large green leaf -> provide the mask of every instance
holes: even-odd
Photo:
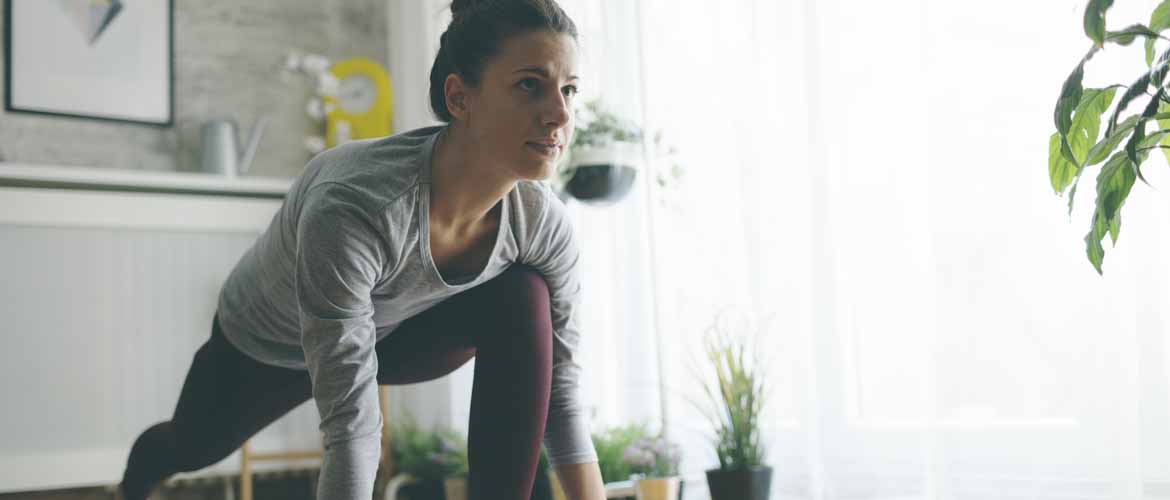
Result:
[[[1124,46],[1129,46],[1139,35],[1147,40],[1157,38],[1158,34],[1146,26],[1140,23],[1131,25],[1119,31],[1109,31],[1106,35],[1106,40]]]
[[[1144,183],[1148,184],[1140,172],[1140,165],[1147,155],[1143,154],[1139,155],[1138,148],[1147,146],[1145,132],[1147,121],[1155,114],[1164,95],[1163,89],[1159,88],[1155,95],[1147,104],[1140,115],[1139,120],[1125,148],[1126,154],[1132,170]]]
[[[1163,101],[1159,103],[1159,113],[1155,117],[1160,129],[1170,129],[1170,103]],[[1159,148],[1170,165],[1170,136],[1167,136],[1158,144],[1162,146],[1168,146],[1168,148]]]
[[[1102,266],[1104,254],[1104,248],[1100,245],[1105,233],[1104,224],[1100,221],[1100,217],[1095,214],[1090,232],[1085,236],[1086,248],[1086,252],[1089,260],[1099,274],[1103,274],[1102,270]]]
[[[1170,0],[1163,0],[1152,12],[1148,27],[1152,31],[1158,33],[1170,27]],[[1151,67],[1155,53],[1154,48],[1156,38],[1148,38],[1145,41],[1146,65]]]
[[[1112,86],[1104,89],[1085,89],[1073,117],[1067,137],[1067,144],[1074,157],[1075,163],[1068,161],[1061,152],[1062,145],[1059,133],[1055,133],[1050,139],[1049,148],[1049,174],[1054,189],[1059,195],[1070,185],[1080,166],[1084,164],[1099,133],[1101,116],[1109,107],[1118,86]]]
[[[1106,11],[1113,5],[1113,0],[1089,0],[1084,16],[1084,29],[1087,36],[1099,47],[1103,46],[1106,34],[1106,22],[1105,17]]]
[[[1090,149],[1096,142],[1099,134],[1101,117],[1110,106],[1118,86],[1113,86],[1102,89],[1085,89],[1080,102],[1075,112],[1067,137],[1068,143],[1077,165],[1084,164]]]
[[[1138,121],[1139,117],[1135,115],[1129,117],[1117,126],[1117,127],[1112,133],[1107,135],[1090,149],[1086,160],[1083,166],[1089,166],[1098,164],[1107,159],[1112,152],[1131,131]],[[1170,120],[1170,114],[1166,117]]]
[[[1114,215],[1114,216],[1109,226],[1109,234],[1111,238],[1113,247],[1115,247],[1119,234],[1120,230],[1121,218],[1121,213],[1119,212]]]
[[[1132,100],[1141,95],[1145,95],[1150,83],[1151,72],[1144,72],[1139,78],[1133,82],[1122,96],[1115,107],[1106,130],[1106,135],[1111,135],[1116,127],[1117,121],[1121,113],[1128,105]]]
[[[1061,139],[1061,152],[1069,162],[1078,163],[1067,141],[1067,136],[1072,125],[1072,116],[1075,110],[1080,104],[1083,91],[1082,84],[1085,64],[1098,49],[1094,46],[1082,59],[1063,84],[1061,93],[1054,111],[1054,120]]]
[[[1101,242],[1108,233],[1115,244],[1120,230],[1120,210],[1135,181],[1133,170],[1128,167],[1130,160],[1125,152],[1118,152],[1111,157],[1102,168],[1097,178],[1097,202],[1094,212],[1089,233],[1085,237],[1087,257],[1099,274],[1103,274],[1102,267],[1104,252]],[[1139,156],[1144,158],[1146,151],[1139,151]]]
[[[1150,70],[1150,80],[1156,88],[1161,87],[1164,81],[1168,68],[1170,68],[1170,48],[1162,53]]]
[[[1133,169],[1129,168],[1129,158],[1124,154],[1119,153],[1109,160],[1097,176],[1097,215],[1102,217],[1102,223],[1106,224],[1110,223],[1114,215],[1120,210],[1132,188],[1136,179]]]
[[[1076,165],[1068,161],[1060,152],[1061,146],[1061,142],[1059,133],[1053,133],[1049,142],[1049,174],[1051,183],[1054,190],[1057,195],[1062,194],[1067,187],[1071,184],[1077,172]]]

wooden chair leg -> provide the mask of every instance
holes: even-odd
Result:
[[[241,448],[241,461],[240,490],[241,500],[253,500],[251,461],[250,441],[245,441]]]
[[[383,418],[382,441],[381,473],[379,478],[382,484],[387,484],[394,474],[394,468],[393,457],[391,452],[392,436],[390,405],[390,390],[389,386],[379,386],[380,410]]]

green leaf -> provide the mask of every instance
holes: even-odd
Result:
[[[1054,113],[1054,120],[1061,139],[1061,152],[1069,162],[1078,164],[1067,142],[1067,136],[1072,125],[1072,116],[1074,111],[1080,104],[1083,91],[1082,84],[1085,64],[1097,50],[1095,46],[1085,55],[1064,83]]]
[[[1160,129],[1170,129],[1170,105],[1164,101],[1159,104],[1159,113],[1155,117]],[[1168,163],[1170,163],[1170,149],[1166,148],[1161,148],[1160,151],[1162,152]],[[1170,146],[1170,136],[1167,136],[1158,144],[1162,146]]]
[[[1155,64],[1150,69],[1151,81],[1155,87],[1161,87],[1164,81],[1170,61],[1170,47],[1168,50],[1164,51]]]
[[[1087,257],[1098,273],[1103,276],[1102,266],[1104,254],[1104,249],[1101,244],[1104,234],[1103,225],[1099,223],[1100,217],[1094,214],[1092,228],[1085,237]]]
[[[1146,157],[1144,153],[1139,156],[1138,151],[1138,147],[1147,147],[1152,144],[1155,144],[1163,138],[1160,136],[1156,137],[1151,141],[1147,141],[1145,135],[1145,125],[1156,113],[1162,101],[1164,95],[1164,91],[1160,86],[1155,95],[1147,104],[1140,116],[1138,123],[1135,127],[1132,135],[1125,148],[1133,173],[1146,184],[1149,185],[1142,175],[1140,169],[1140,165]]]
[[[1069,147],[1075,158],[1075,165],[1084,164],[1087,157],[1087,153],[1097,140],[1100,126],[1101,116],[1109,107],[1120,84],[1102,89],[1085,89],[1080,102],[1074,114],[1070,129],[1066,137]]]
[[[1115,247],[1118,237],[1120,229],[1121,218],[1121,214],[1117,213],[1113,218],[1109,226],[1109,234],[1111,238],[1112,244]]]
[[[1170,27],[1170,0],[1163,0],[1152,12],[1148,26],[1151,31],[1158,33]],[[1156,38],[1146,38],[1145,43],[1146,63],[1148,67],[1151,66],[1154,58],[1154,49]]]
[[[1106,24],[1105,15],[1107,10],[1112,6],[1113,0],[1090,0],[1086,8],[1084,16],[1084,29],[1087,36],[1095,43],[1097,47],[1102,47],[1105,39],[1106,31]]]
[[[1073,163],[1067,161],[1060,152],[1061,144],[1059,133],[1053,133],[1049,142],[1049,175],[1052,186],[1056,194],[1059,195],[1071,184],[1074,177],[1076,176],[1077,168]]]
[[[1107,135],[1089,150],[1084,166],[1088,166],[1095,165],[1107,159],[1123,138],[1129,134],[1139,119],[1137,115],[1129,117],[1119,125],[1112,133]]]
[[[1139,35],[1146,39],[1156,39],[1158,34],[1144,25],[1139,23],[1127,27],[1120,31],[1111,31],[1106,33],[1106,40],[1124,46],[1130,45]]]
[[[1109,124],[1106,130],[1106,136],[1112,134],[1117,125],[1117,120],[1121,113],[1128,105],[1132,100],[1141,95],[1145,95],[1147,88],[1149,87],[1151,75],[1149,72],[1145,72],[1142,76],[1135,80],[1122,96],[1115,108],[1110,118]]]
[[[1130,159],[1124,154],[1119,153],[1109,160],[1098,175],[1097,180],[1097,214],[1102,218],[1101,223],[1108,224],[1123,205],[1135,182],[1136,178],[1133,169],[1128,168]],[[1140,153],[1143,157],[1145,152]]]

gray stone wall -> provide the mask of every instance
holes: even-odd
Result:
[[[285,55],[291,48],[321,54],[336,62],[351,57],[366,57],[387,65],[387,0],[174,0],[174,126],[165,127],[39,115],[0,110],[0,161],[165,171],[198,171],[199,131],[202,122],[219,116],[236,119],[243,143],[261,109],[270,109],[273,115],[248,175],[293,176],[298,174],[311,155],[303,146],[304,135],[321,135],[323,126],[313,122],[304,111],[314,83],[300,72],[283,79],[281,73]]]

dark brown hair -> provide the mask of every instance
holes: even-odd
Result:
[[[430,103],[432,111],[438,119],[450,123],[453,119],[446,104],[444,84],[449,74],[457,74],[471,86],[479,85],[482,73],[489,60],[497,55],[501,44],[507,37],[520,33],[539,31],[570,35],[576,41],[578,34],[575,24],[554,0],[453,0],[451,4],[453,20],[441,37],[439,50],[430,72]]]

